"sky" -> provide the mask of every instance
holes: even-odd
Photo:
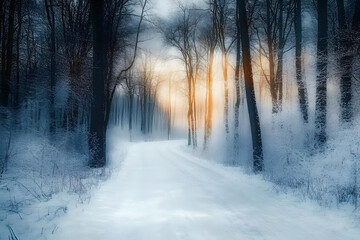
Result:
[[[154,12],[154,13],[160,17],[165,18],[170,16],[170,14],[176,11],[176,5],[178,1],[180,1],[184,3],[199,3],[204,1],[202,0],[154,0],[152,1]]]
[[[175,4],[175,0],[154,0],[153,9],[154,7],[154,14],[158,15],[160,17],[164,18],[168,17],[171,12],[173,11],[171,6]]]

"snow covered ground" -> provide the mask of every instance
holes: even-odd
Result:
[[[360,229],[356,221],[351,218],[349,212],[336,209],[323,208],[311,201],[304,202],[289,194],[276,193],[274,185],[264,180],[259,176],[246,175],[237,168],[231,168],[197,158],[184,151],[185,141],[162,141],[160,142],[144,142],[131,144],[125,161],[113,161],[112,164],[119,164],[120,171],[112,175],[94,195],[89,204],[82,207],[69,209],[68,213],[58,219],[59,223],[54,235],[48,236],[49,239],[61,240],[68,239],[85,239],[89,240],[108,239],[124,239],[129,240],[148,239],[165,240],[174,239],[243,239],[290,240],[300,239],[328,240],[335,239],[344,240],[359,239]]]

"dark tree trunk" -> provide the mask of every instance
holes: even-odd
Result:
[[[241,45],[240,41],[241,41],[239,18],[239,14],[238,4],[236,4],[236,19],[237,23],[236,24],[237,28],[236,37],[236,56],[235,77],[235,88],[236,92],[235,113],[235,121],[234,138],[234,156],[235,156],[234,160],[235,162],[239,155],[239,146],[240,142],[239,129],[239,116],[240,100],[241,102],[240,95],[240,75],[241,53]]]
[[[9,8],[8,29],[7,33],[6,52],[5,67],[3,75],[2,84],[2,105],[7,108],[9,101],[10,87],[13,62],[13,55],[14,35],[15,28],[14,27],[14,23],[16,4],[15,0],[11,0]]]
[[[352,30],[357,34],[359,34],[360,26],[360,0],[355,0],[355,10],[353,15],[352,24]]]
[[[346,18],[344,4],[344,0],[336,0],[337,6],[338,22],[340,31],[341,30],[345,30],[346,28]]]
[[[0,31],[1,39],[1,82],[3,82],[5,71],[5,66],[6,48],[6,34],[5,19],[5,15],[4,0],[0,0],[0,27],[1,33]],[[3,86],[2,84],[1,89]]]
[[[307,90],[304,82],[302,78],[302,26],[301,5],[301,1],[303,0],[296,0],[295,13],[295,26],[296,56],[296,77],[298,88],[298,94],[300,109],[303,118],[305,123],[309,122],[308,121],[308,107]]]
[[[339,65],[340,65],[341,76],[340,81],[341,105],[341,120],[344,122],[351,122],[353,117],[352,100],[352,77],[354,57],[355,53],[354,49],[356,42],[356,36],[359,29],[360,2],[360,0],[355,0],[355,9],[352,21],[351,29],[348,28],[346,22],[346,17],[344,4],[344,0],[337,0],[338,17],[339,31],[339,54],[341,54]]]
[[[106,131],[105,116],[106,112],[105,105],[106,100],[105,93],[105,82],[107,75],[107,67],[106,63],[107,59],[107,51],[103,32],[104,6],[104,0],[90,0],[91,8],[93,31],[93,87],[93,96],[91,108],[91,118],[89,136],[89,146],[90,156],[89,167],[103,167],[106,163]]]
[[[263,170],[263,158],[262,143],[260,123],[259,118],[256,100],[253,79],[252,66],[250,48],[250,42],[248,32],[247,17],[245,0],[237,0],[238,7],[239,11],[239,19],[241,39],[243,66],[245,82],[245,90],[246,94],[250,125],[251,129],[253,150],[254,172],[258,172]]]
[[[22,24],[22,0],[18,0],[17,12],[18,24],[17,30],[16,47],[16,79],[15,98],[15,109],[19,109],[20,105],[20,44],[21,40]]]
[[[47,17],[50,30],[50,41],[49,45],[50,49],[50,131],[51,133],[55,132],[56,125],[55,106],[54,101],[55,95],[56,73],[56,49],[55,28],[55,14],[54,9],[53,0],[45,0],[45,4],[46,12]]]
[[[3,40],[3,36],[2,32],[4,19],[5,14],[4,9],[4,0],[0,0],[0,47],[2,46]]]
[[[315,124],[316,129],[315,134],[316,142],[317,146],[322,147],[325,143],[327,138],[326,134],[327,96],[327,73],[328,51],[328,22],[327,18],[328,12],[327,8],[328,2],[327,0],[318,0],[318,31],[317,54],[317,70],[316,93],[316,111],[315,118],[316,116]]]

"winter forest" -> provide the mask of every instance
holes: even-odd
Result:
[[[167,240],[171,239],[318,240],[359,240],[360,231],[360,0],[0,0],[0,240],[101,239]]]

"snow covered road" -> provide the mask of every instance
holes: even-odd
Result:
[[[342,240],[360,239],[360,229],[341,211],[321,208],[312,202],[301,202],[289,194],[279,194],[274,192],[272,184],[262,180],[260,176],[250,176],[242,173],[238,170],[226,167],[197,158],[183,150],[184,141],[164,141],[162,142],[151,142],[135,143],[131,146],[119,172],[114,174],[94,195],[89,204],[82,209],[78,208],[70,210],[68,214],[61,218],[56,233],[49,239],[105,240],[109,239],[120,240],[147,240],[154,239],[158,240],[189,239],[249,240],[253,239],[280,240],[318,240],[322,239],[327,240],[335,239]]]

